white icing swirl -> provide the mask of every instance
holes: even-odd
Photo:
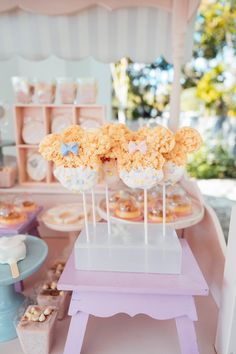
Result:
[[[98,180],[98,172],[93,170],[88,167],[66,168],[62,166],[55,168],[54,173],[55,176],[64,187],[69,190],[76,192],[84,192],[92,189],[96,184]]]
[[[124,169],[120,171],[120,177],[125,184],[129,187],[132,188],[149,189],[153,187],[160,182],[163,178],[163,174],[162,170],[158,170],[151,168],[140,168],[136,169],[132,169],[129,173],[125,170]]]

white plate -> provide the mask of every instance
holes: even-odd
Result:
[[[45,135],[44,126],[43,122],[38,120],[32,120],[25,123],[24,124],[22,130],[22,138],[25,143],[33,145],[38,144],[41,142]]]
[[[72,117],[71,117],[67,115],[60,115],[53,117],[51,131],[52,129],[52,133],[60,133],[64,130],[69,126],[72,125]]]
[[[79,215],[83,214],[83,208],[82,204],[78,203],[71,203],[73,204],[69,204],[59,205],[49,209],[43,214],[41,220],[42,218],[43,223],[49,228],[56,231],[60,231],[69,232],[78,231],[82,229],[84,225],[84,218],[75,223],[68,224],[58,223],[55,219],[54,221],[52,215],[59,215],[63,209],[71,210],[73,213],[77,211]],[[88,214],[88,218],[89,222],[92,221],[91,205],[87,205]]]
[[[35,181],[41,181],[46,178],[47,174],[47,162],[39,153],[35,152],[34,153],[28,154],[27,159],[26,167],[27,173],[30,178]]]
[[[80,120],[80,126],[84,129],[89,129],[87,130],[92,129],[99,128],[101,125],[102,124],[98,121],[94,119],[85,118]]]

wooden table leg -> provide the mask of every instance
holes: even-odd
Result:
[[[184,317],[179,317],[175,319],[180,344],[181,352],[183,354],[199,354],[198,346],[197,341],[194,324],[194,322],[186,316],[182,316]]]
[[[85,333],[88,320],[89,316],[89,314],[82,312],[77,312],[76,314],[72,316],[68,333],[64,351],[64,354],[80,354],[83,343]]]

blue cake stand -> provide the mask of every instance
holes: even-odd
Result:
[[[16,292],[15,293],[14,284],[15,283],[26,278],[38,270],[45,260],[47,256],[48,252],[48,248],[45,242],[38,238],[31,236],[27,236],[26,240],[27,254],[24,260],[18,262],[18,266],[20,274],[19,278],[13,279],[12,277],[10,267],[8,264],[4,265],[0,264],[0,342],[8,341],[18,336],[15,329],[14,320],[17,315],[19,308],[22,304],[25,299],[23,295]]]

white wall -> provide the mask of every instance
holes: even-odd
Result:
[[[55,57],[51,57],[46,60],[35,62],[31,62],[22,58],[16,58],[6,61],[0,62],[0,100],[8,102],[10,106],[9,115],[9,125],[3,133],[3,139],[14,139],[15,135],[14,135],[13,112],[12,107],[14,103],[14,97],[11,82],[11,76],[26,76],[30,78],[40,78],[44,79],[55,78],[61,76],[67,76],[75,78],[82,77],[95,77],[98,81],[98,89],[99,87],[97,103],[107,105],[107,119],[111,119],[111,92],[112,94],[111,85],[111,77],[109,65],[95,61],[92,57],[81,61],[66,61]],[[15,151],[11,149],[5,149],[7,153],[13,154],[11,153]]]

